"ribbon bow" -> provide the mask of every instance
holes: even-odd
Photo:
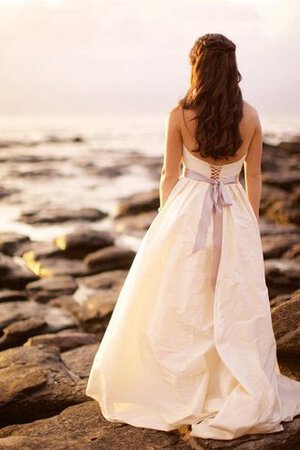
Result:
[[[215,288],[221,254],[222,240],[223,206],[228,206],[232,204],[230,193],[225,185],[238,182],[238,178],[237,176],[220,179],[212,179],[207,177],[201,173],[193,170],[186,167],[184,170],[184,176],[188,177],[195,180],[208,182],[209,184],[205,197],[198,227],[198,231],[192,253],[194,253],[204,247],[206,241],[207,233],[210,223],[212,214],[214,219],[213,236],[213,247],[212,270],[211,285],[213,289]]]

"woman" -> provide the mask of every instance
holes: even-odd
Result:
[[[221,34],[207,34],[197,39],[190,53],[191,85],[186,95],[168,115],[164,160],[159,188],[161,205],[158,213],[145,234],[120,293],[110,321],[94,360],[86,390],[87,395],[97,400],[106,419],[112,422],[124,422],[135,426],[167,431],[191,425],[191,436],[228,440],[247,434],[276,432],[285,430],[281,422],[292,420],[300,411],[300,383],[281,374],[276,360],[276,344],[272,326],[268,293],[265,281],[263,253],[258,223],[261,183],[262,132],[258,113],[255,108],[243,100],[238,83],[242,79],[237,67],[234,43]],[[238,178],[243,165],[245,170],[246,192]]]

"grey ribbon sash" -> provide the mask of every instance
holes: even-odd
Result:
[[[230,193],[226,186],[227,184],[238,183],[238,175],[221,179],[213,179],[207,177],[201,173],[185,167],[183,172],[183,176],[190,178],[194,180],[203,181],[209,183],[209,186],[206,193],[200,218],[197,234],[192,253],[203,248],[205,244],[208,230],[212,214],[213,216],[213,245],[212,268],[211,285],[213,289],[215,288],[221,255],[222,241],[223,206],[228,206],[232,204]]]

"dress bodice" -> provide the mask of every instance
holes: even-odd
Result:
[[[239,174],[243,166],[244,161],[246,157],[246,154],[242,156],[239,160],[231,163],[226,163],[223,165],[215,165],[208,162],[200,159],[193,155],[183,146],[183,160],[184,166],[188,168],[201,173],[209,178],[220,178],[220,179],[237,175]]]

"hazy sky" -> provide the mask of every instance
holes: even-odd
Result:
[[[74,0],[0,0],[0,49],[1,59],[0,82],[0,114],[64,114],[143,113],[143,114],[168,111],[188,89],[190,70],[188,54],[196,38],[208,32],[221,32],[236,43],[238,64],[243,79],[240,84],[244,98],[265,114],[300,114],[300,92],[299,88],[300,60],[300,34],[299,30],[300,4],[297,0]]]

